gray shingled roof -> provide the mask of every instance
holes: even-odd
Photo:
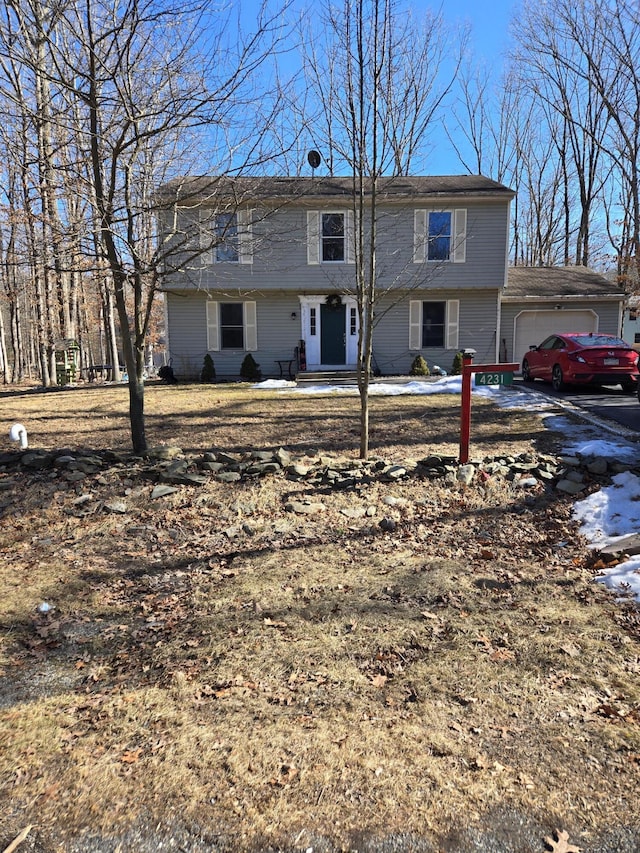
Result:
[[[507,284],[503,292],[503,300],[550,299],[569,297],[615,297],[619,298],[624,297],[624,290],[619,285],[600,274],[584,266],[568,266],[566,267],[512,267],[508,268]]]
[[[353,191],[353,179],[349,177],[243,177],[189,176],[172,180],[161,188],[161,195],[184,200],[205,201],[219,197],[235,197],[238,201],[293,199],[297,197],[306,199],[323,198],[350,197]],[[378,194],[384,200],[406,200],[427,196],[435,198],[463,196],[468,197],[512,199],[514,192],[504,185],[482,176],[470,175],[444,176],[387,177],[379,179]]]

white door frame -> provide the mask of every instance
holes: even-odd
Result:
[[[359,327],[357,305],[355,296],[341,295],[342,303],[345,307],[345,342],[346,361],[344,365],[322,365],[321,360],[321,306],[326,303],[327,294],[307,296],[299,296],[300,304],[301,326],[302,339],[305,341],[307,370],[315,370],[356,369],[357,363],[357,347]]]

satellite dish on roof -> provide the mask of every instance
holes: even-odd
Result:
[[[307,157],[308,162],[312,169],[316,168],[320,165],[321,161],[321,157],[318,151],[314,150],[309,150]]]

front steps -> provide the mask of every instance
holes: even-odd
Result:
[[[357,386],[357,371],[343,370],[336,370],[334,371],[301,371],[296,374],[295,380],[298,385],[336,385]]]
[[[337,370],[335,371],[301,371],[296,374],[295,380],[298,386],[311,385],[357,386],[357,372],[353,370]],[[370,383],[395,384],[401,385],[413,382],[434,382],[442,377],[436,376],[414,376],[402,375],[378,376],[370,375]]]

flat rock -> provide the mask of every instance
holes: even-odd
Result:
[[[615,556],[623,553],[631,556],[640,554],[640,534],[634,533],[620,538],[615,542],[604,547],[598,550],[602,555],[611,556]]]
[[[164,497],[175,493],[179,491],[176,487],[171,486],[167,485],[158,485],[152,490],[151,495],[151,499],[156,499]]]
[[[393,465],[385,472],[385,476],[389,479],[393,480],[397,480],[403,478],[407,473],[407,467],[400,465]]]
[[[162,460],[170,460],[182,455],[182,449],[175,446],[157,446],[149,449],[146,455],[150,458]]]
[[[352,508],[343,508],[340,513],[349,518],[354,519],[361,518],[365,516],[367,512],[366,508],[362,507],[356,507]]]
[[[606,459],[600,457],[588,463],[586,467],[588,472],[595,475],[603,475],[607,473],[608,468],[608,464]]]
[[[232,482],[238,482],[241,478],[241,474],[236,471],[221,471],[216,474],[217,479],[223,482],[231,483]]]
[[[584,483],[577,482],[573,480],[564,479],[557,482],[556,489],[559,491],[571,495],[577,495],[586,488]]]
[[[471,483],[475,475],[476,470],[474,465],[470,464],[466,464],[459,467],[457,474],[457,480],[467,485]]]
[[[173,474],[166,472],[160,475],[160,479],[164,482],[180,485],[193,486],[202,486],[208,482],[207,477],[203,475],[199,475],[194,473],[177,473]]]
[[[294,500],[285,504],[285,510],[289,512],[294,512],[298,514],[314,515],[325,511],[326,509],[325,505],[319,502],[305,501],[298,501]]]
[[[109,512],[119,514],[124,514],[128,511],[126,503],[122,501],[111,501],[104,504],[104,508]]]

